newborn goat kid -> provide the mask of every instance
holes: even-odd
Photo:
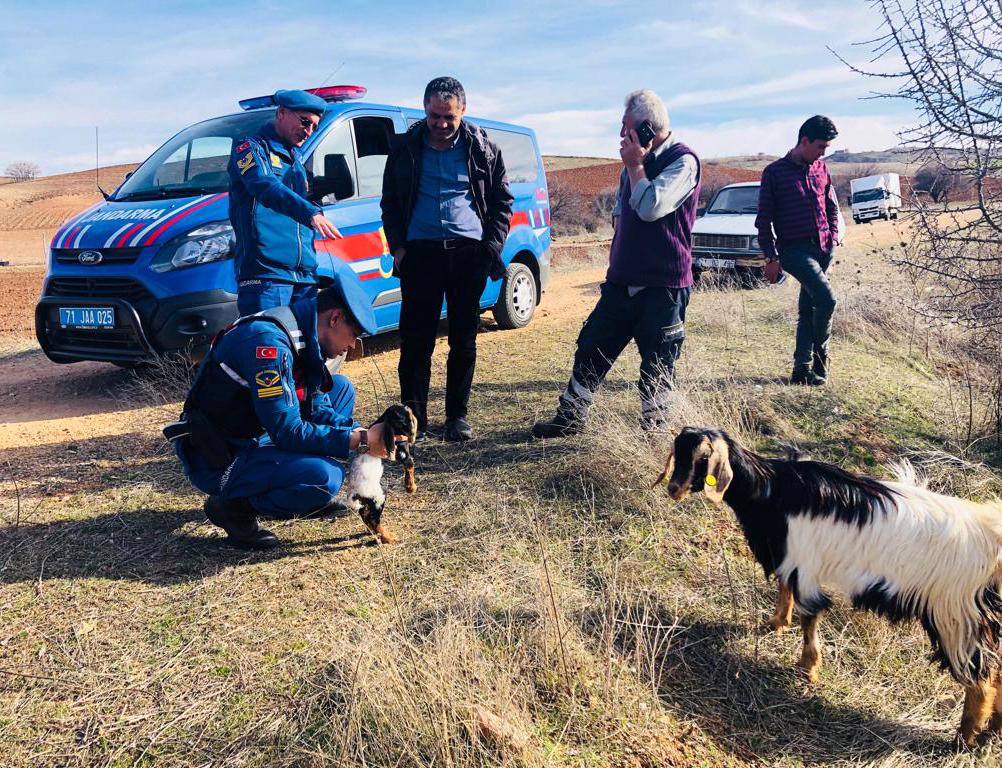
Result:
[[[398,539],[380,523],[385,501],[385,494],[381,485],[383,470],[383,460],[369,454],[363,454],[354,458],[349,468],[347,502],[349,508],[358,513],[369,530],[383,543],[393,543]],[[374,424],[382,423],[384,427],[383,438],[388,455],[404,466],[406,493],[416,493],[416,484],[412,451],[417,432],[417,421],[410,409],[403,405],[394,405],[387,409]],[[407,437],[407,442],[396,442],[395,438],[401,434]]]
[[[675,439],[673,450],[658,483],[668,477],[668,492],[676,502],[700,490],[714,503],[726,502],[735,512],[753,554],[769,577],[775,572],[780,582],[779,605],[771,623],[777,630],[789,624],[794,600],[799,609],[805,642],[798,666],[814,681],[822,660],[817,636],[819,615],[831,605],[831,592],[848,596],[855,608],[871,610],[892,620],[919,619],[930,640],[934,657],[966,690],[959,737],[970,748],[994,709],[990,728],[1002,733],[1002,671],[999,658],[1002,616],[1002,504],[985,505],[937,494],[911,482],[887,482],[851,474],[829,463],[764,458],[746,449],[721,430],[686,427]]]

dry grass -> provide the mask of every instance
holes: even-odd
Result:
[[[731,513],[695,498],[677,506],[648,486],[660,470],[671,436],[637,429],[636,353],[630,349],[613,370],[586,432],[578,438],[539,443],[527,437],[532,418],[549,414],[566,379],[577,329],[590,304],[520,333],[486,335],[471,409],[480,437],[468,446],[429,442],[418,447],[419,494],[404,499],[395,469],[388,469],[388,521],[405,541],[396,547],[377,546],[353,518],[268,523],[286,545],[272,553],[245,554],[223,548],[156,433],[159,424],[139,425],[127,444],[108,439],[128,469],[87,485],[20,495],[7,493],[0,510],[0,748],[8,766],[384,766],[993,765],[1002,753],[991,741],[976,755],[954,755],[948,743],[959,716],[959,688],[925,661],[926,642],[920,631],[835,609],[822,625],[826,656],[820,684],[809,687],[792,672],[800,633],[778,637],[761,632],[775,594],[751,559]],[[942,487],[958,489],[958,477],[978,472],[977,496],[998,491],[998,479],[985,467],[948,461],[958,416],[944,393],[958,381],[939,374],[939,348],[906,350],[907,324],[890,323],[852,290],[887,295],[892,272],[852,287],[853,264],[872,256],[859,249],[847,252],[835,278],[843,300],[832,387],[820,391],[786,386],[794,313],[794,286],[748,291],[701,290],[693,296],[675,422],[719,425],[760,451],[793,442],[814,456],[880,474],[887,461],[910,451]],[[392,365],[378,353],[354,367],[362,414],[392,398]],[[137,380],[132,398],[172,418],[183,378],[175,372]],[[32,468],[37,475],[55,476],[56,461]]]

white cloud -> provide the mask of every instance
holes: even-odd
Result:
[[[771,96],[784,96],[796,91],[813,90],[834,85],[858,84],[860,77],[844,66],[840,65],[831,67],[808,70],[751,84],[729,88],[725,87],[688,92],[667,100],[669,108],[701,106],[742,102],[753,99],[758,100]]]
[[[802,120],[798,119],[757,120],[753,119],[731,121],[715,125],[677,125],[678,137],[694,148],[699,155],[706,158],[762,153],[773,155],[782,155],[795,144],[797,131]],[[831,150],[846,149],[856,151],[885,149],[900,144],[896,134],[906,123],[903,119],[892,116],[849,116],[829,115],[839,130],[839,136],[832,144]]]
[[[736,6],[739,12],[754,19],[770,21],[782,25],[813,31],[823,31],[830,23],[831,19],[824,9],[815,3],[809,6],[813,13],[809,14],[795,7],[791,3],[751,1],[745,0]]]
[[[102,149],[100,155],[101,167],[129,163],[137,163],[144,160],[159,147],[155,144],[142,144],[118,147],[108,150]],[[56,155],[45,160],[53,168],[82,168],[93,167],[95,160],[94,151],[88,153],[76,153],[61,155]]]
[[[512,119],[512,122],[530,127],[536,132],[541,150],[544,154],[618,157],[619,135],[622,112],[619,108],[600,110],[565,110],[542,113],[526,114]]]

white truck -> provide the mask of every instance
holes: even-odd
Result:
[[[850,180],[852,216],[856,224],[880,218],[887,220],[896,219],[902,203],[901,199],[900,176],[896,173],[885,173]]]

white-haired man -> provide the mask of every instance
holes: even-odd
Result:
[[[572,374],[552,419],[534,424],[532,432],[537,439],[577,434],[583,427],[595,394],[612,365],[631,339],[635,341],[641,356],[639,386],[641,398],[641,424],[646,430],[662,425],[668,416],[669,392],[674,386],[674,367],[684,341],[684,321],[692,285],[691,228],[696,217],[700,179],[700,164],[695,152],[672,136],[668,114],[662,100],[651,90],[638,90],[627,95],[622,123],[620,154],[624,165],[613,220],[615,232],[610,252],[610,263],[599,301],[579,334]]]

